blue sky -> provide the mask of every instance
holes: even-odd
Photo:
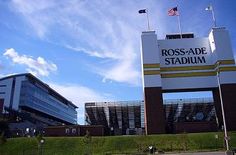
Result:
[[[114,0],[110,1],[106,0],[1,0],[0,5],[0,49],[1,53],[0,58],[0,77],[16,73],[30,72],[48,84],[80,107],[78,111],[79,123],[83,123],[83,106],[84,102],[92,101],[141,100],[143,99],[141,76],[140,49],[140,38],[141,32],[147,29],[146,20],[146,16],[142,14],[138,14],[138,10],[144,8],[148,8],[151,28],[157,32],[159,39],[164,38],[166,33],[178,33],[177,17],[167,17],[167,10],[178,4],[181,16],[182,32],[194,32],[196,37],[203,37],[207,36],[213,24],[211,13],[204,10],[211,2],[214,6],[217,25],[226,27],[229,30],[234,52],[236,52],[236,13],[235,15],[236,4],[236,0],[147,0],[143,1],[137,0]]]

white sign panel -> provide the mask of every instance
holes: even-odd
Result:
[[[187,66],[197,66],[208,65],[212,65],[212,53],[210,47],[208,38],[191,38],[186,39],[180,39],[162,40],[158,40],[160,59],[161,67],[168,67]]]

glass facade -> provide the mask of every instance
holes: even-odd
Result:
[[[58,94],[53,93],[49,90],[40,85],[39,83],[30,81],[31,80],[27,80],[22,82],[21,89],[20,98],[20,102],[19,106],[21,107],[22,106],[34,109],[41,112],[54,117],[70,123],[75,124],[77,123],[77,113],[75,109],[75,107],[66,101],[65,101],[56,95]]]

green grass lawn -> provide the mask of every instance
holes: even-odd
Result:
[[[176,134],[178,135],[171,134],[143,136],[120,136],[98,137],[92,137],[91,142],[86,141],[84,137],[45,137],[45,143],[43,146],[43,154],[46,155],[83,155],[90,152],[95,155],[99,155],[115,153],[142,153],[151,145],[155,146],[159,150],[166,152],[203,151],[223,150],[224,148],[223,133],[197,133],[193,134]],[[38,144],[36,138],[11,138],[13,139],[8,139],[6,143],[0,146],[0,155],[36,155],[38,152]],[[229,133],[230,137],[230,144],[231,148],[236,148],[236,132]],[[219,135],[218,139],[215,138],[215,134]]]

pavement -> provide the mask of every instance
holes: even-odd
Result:
[[[225,152],[199,152],[197,153],[183,153],[171,154],[167,154],[170,155],[225,155]]]

